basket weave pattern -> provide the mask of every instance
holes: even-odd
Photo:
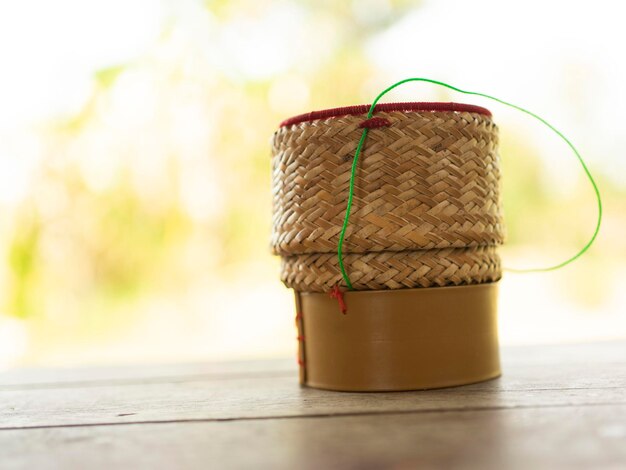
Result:
[[[444,286],[449,285],[465,285],[497,281],[500,277],[500,260],[494,246],[466,248],[450,248],[430,250],[390,252],[373,252],[365,254],[349,254],[344,257],[344,262],[349,268],[351,282],[356,290],[370,290]],[[335,285],[343,283],[336,253],[288,256],[282,259],[282,268],[281,279],[286,285],[299,291],[314,292],[329,292]]]
[[[499,189],[500,172],[497,151],[497,128],[490,117],[479,113],[461,112],[418,112],[392,111],[375,113],[391,122],[390,126],[370,130],[358,164],[352,210],[344,246],[344,261],[355,289],[390,289],[469,284],[496,281],[501,277],[501,267],[495,247],[504,241]],[[338,239],[346,209],[352,159],[362,132],[361,123],[367,118],[363,115],[350,115],[296,124],[280,128],[274,136],[272,169],[273,199],[273,232],[271,242],[273,251],[283,257],[282,278],[287,285],[301,291],[327,291],[336,284],[343,284],[336,254]]]

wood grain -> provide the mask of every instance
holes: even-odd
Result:
[[[143,364],[118,366],[108,366],[64,368],[22,368],[10,370],[0,371],[0,390],[6,390],[36,388],[50,388],[84,386],[95,386],[102,384],[144,383],[148,382],[157,383],[204,379],[210,380],[214,379],[219,380],[236,376],[258,376],[290,375],[297,367],[296,361],[289,359],[274,359],[268,360],[216,362],[209,363],[155,364],[147,365]]]
[[[298,384],[297,368],[294,360],[220,364],[201,364],[61,370],[23,370],[0,374],[0,468],[110,468],[114,465],[136,468],[416,468],[626,468],[626,341],[583,345],[504,348],[502,379],[457,388],[405,393],[340,393],[301,388]]]
[[[626,406],[600,406],[598,407],[500,410],[321,418],[298,418],[278,420],[153,424],[145,425],[83,427],[9,431],[0,432],[0,445],[3,469],[42,468],[82,468],[99,469],[122,468],[146,469],[161,468],[184,469],[193,468],[246,469],[254,468],[305,469],[346,468],[351,469],[395,468],[544,469],[622,469],[626,460]]]

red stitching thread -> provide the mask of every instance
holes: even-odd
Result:
[[[304,336],[300,335],[298,337],[297,335],[297,340],[300,341],[304,342]]]
[[[305,364],[304,361],[302,361],[298,356],[297,360],[297,364],[298,362],[299,366],[304,367]]]
[[[359,128],[368,128],[368,129],[384,127],[392,125],[388,119],[380,117],[374,117],[364,121],[359,124]]]
[[[333,298],[337,299],[339,305],[340,311],[344,314],[348,313],[347,312],[347,307],[344,300],[343,295],[338,285],[335,285],[329,294],[331,298]]]
[[[491,112],[483,107],[473,105],[456,103],[420,102],[400,102],[398,103],[379,103],[376,105],[375,112],[390,112],[394,111],[421,112],[466,112],[482,114],[491,118]],[[308,122],[320,119],[325,119],[349,115],[367,114],[371,105],[356,105],[310,112],[298,115],[285,120],[280,124],[280,128],[304,122]]]

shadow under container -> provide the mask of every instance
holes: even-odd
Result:
[[[497,248],[503,241],[497,128],[488,110],[476,106],[452,103],[390,103],[377,105],[372,119],[367,119],[368,105],[332,109],[304,114],[284,121],[272,139],[273,230],[271,243],[273,252],[281,257],[281,280],[295,291],[301,384],[318,388],[347,391],[384,391],[429,389],[483,381],[500,375],[497,329],[497,285],[502,273]],[[357,165],[354,183],[354,197],[343,249],[344,263],[354,290],[347,290],[339,268],[337,246],[346,210],[353,157],[364,127],[370,128]]]

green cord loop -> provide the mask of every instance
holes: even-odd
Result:
[[[392,85],[380,93],[373,102],[367,115],[368,119],[372,118],[377,103],[383,96],[395,88],[408,82],[426,82],[441,86],[463,94],[473,95],[489,99],[522,112],[540,121],[560,137],[575,154],[593,188],[597,199],[598,213],[595,229],[591,237],[581,250],[571,257],[561,263],[544,268],[522,269],[506,269],[512,272],[545,272],[559,269],[571,263],[580,257],[589,249],[596,239],[600,229],[602,218],[602,205],[600,193],[597,185],[581,155],[567,137],[544,119],[537,115],[521,107],[489,95],[477,92],[463,90],[443,82],[426,78],[407,78]],[[344,280],[349,290],[354,290],[344,265],[343,258],[343,245],[348,224],[353,200],[355,176],[359,157],[368,134],[369,128],[364,128],[355,153],[352,164],[347,205],[343,224],[340,234],[337,251],[341,273]]]

